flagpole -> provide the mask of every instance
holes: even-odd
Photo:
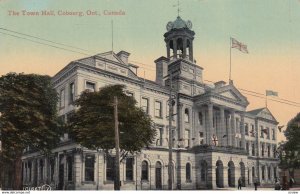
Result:
[[[232,44],[231,46],[232,42],[232,38],[230,36],[230,65],[229,78],[229,84],[231,81],[231,50]]]
[[[265,101],[265,105],[267,109],[267,93],[266,95],[265,98],[266,96]]]

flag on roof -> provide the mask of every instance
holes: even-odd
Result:
[[[270,90],[266,90],[266,96],[278,96],[278,92],[277,92]]]
[[[247,47],[248,46],[240,42],[233,38],[231,38],[231,48],[235,48],[239,50],[244,53],[249,53]]]

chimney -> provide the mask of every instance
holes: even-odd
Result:
[[[128,58],[130,54],[130,53],[127,52],[122,50],[123,51],[118,52],[117,55],[125,64],[128,64]]]
[[[165,57],[163,57],[163,56],[159,58],[154,61],[156,64],[156,83],[158,83],[160,85],[165,85],[164,80],[166,79],[163,77],[167,76],[168,72],[168,63],[169,59]]]

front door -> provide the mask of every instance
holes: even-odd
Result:
[[[59,177],[58,190],[63,190],[64,188],[64,164],[60,164],[59,167]]]
[[[156,176],[155,175],[156,179],[156,189],[161,190],[162,188],[162,181],[161,176],[162,178],[161,168],[156,168],[155,174]]]

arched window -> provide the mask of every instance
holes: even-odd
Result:
[[[186,166],[186,181],[191,181],[191,167],[190,163],[187,163]]]
[[[143,161],[142,164],[142,173],[141,178],[142,180],[146,180],[147,182],[148,178],[148,162],[147,161]]]
[[[184,118],[185,122],[189,122],[189,111],[187,107],[185,110],[185,117]]]

